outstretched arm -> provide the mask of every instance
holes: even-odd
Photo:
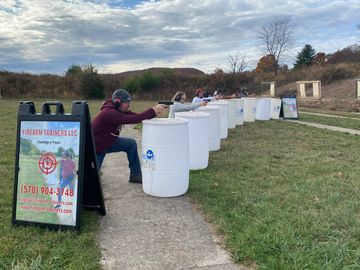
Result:
[[[201,105],[202,107],[202,103],[191,104],[187,104],[177,103],[173,105],[173,110],[174,114],[176,112],[182,112],[187,111],[194,110],[200,107]]]
[[[109,120],[110,123],[115,125],[128,124],[135,124],[139,123],[144,120],[152,118],[156,116],[156,114],[153,108],[151,108],[141,113],[127,112],[124,113],[122,112],[115,114]]]

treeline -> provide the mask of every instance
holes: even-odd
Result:
[[[299,80],[321,80],[323,84],[338,80],[360,76],[360,46],[350,46],[331,54],[317,53],[308,43],[298,55],[293,69],[289,69],[286,65],[278,67],[277,76],[274,72],[274,63],[269,56],[265,56],[260,59],[255,70],[238,72],[226,72],[220,69],[215,70],[212,74],[206,74],[198,70],[186,68],[182,69],[158,68],[115,74],[99,74],[95,66],[90,65],[84,66],[73,65],[69,67],[64,76],[46,74],[36,75],[25,73],[14,73],[0,70],[0,96],[8,98],[15,98],[24,99],[28,98],[75,99],[102,99],[110,96],[113,91],[118,88],[125,88],[137,98],[146,100],[169,99],[177,90],[185,91],[189,97],[193,97],[195,88],[202,87],[211,94],[220,87],[227,93],[233,93],[246,86],[249,92],[257,94],[262,93],[261,82],[276,81],[278,86],[284,85]]]
[[[181,90],[187,92],[191,97],[196,87],[202,87],[212,91],[218,88],[229,89],[235,89],[242,84],[249,84],[252,80],[251,73],[247,72],[235,74],[228,74],[220,70],[209,75],[194,69],[177,69],[163,68],[151,69],[135,72],[128,72],[125,74],[99,74],[93,65],[81,67],[73,64],[66,72],[64,76],[53,75],[47,74],[35,75],[27,73],[15,73],[4,71],[0,71],[0,89],[2,97],[23,99],[28,98],[46,98],[59,99],[63,98],[78,99],[102,99],[111,95],[114,90],[118,88],[124,88],[134,95],[138,98],[152,100],[161,98],[165,99],[169,99],[176,91]]]

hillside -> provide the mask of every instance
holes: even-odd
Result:
[[[322,85],[321,94],[321,99],[314,99],[310,98],[302,99],[298,99],[299,107],[322,109],[341,111],[353,111],[357,112],[360,111],[360,100],[355,98],[356,94],[356,82],[354,77],[349,79],[337,80],[331,83]],[[297,94],[296,85],[297,83],[293,82],[279,87],[276,95]],[[307,88],[307,93],[310,92],[311,94],[311,88],[310,84]]]
[[[178,91],[184,91],[190,99],[194,96],[195,89],[201,87],[212,94],[218,88],[224,89],[226,94],[231,94],[246,86],[250,93],[269,95],[268,89],[262,87],[262,82],[276,81],[278,86],[277,91],[278,96],[289,94],[297,94],[296,81],[303,80],[322,80],[322,100],[307,99],[299,101],[299,105],[340,110],[349,110],[360,111],[360,100],[355,99],[355,78],[360,77],[360,63],[343,63],[331,65],[316,65],[297,70],[282,71],[275,77],[272,71],[262,73],[256,72],[226,73],[221,70],[211,74],[207,74],[194,68],[153,68],[123,72],[114,74],[103,74],[91,73],[90,79],[87,73],[81,73],[62,76],[47,74],[36,75],[24,73],[0,72],[0,95],[5,98],[29,99],[34,98],[55,98],[82,99],[101,98],[110,96],[115,89],[122,87],[130,91],[135,99],[150,100],[170,99]],[[102,93],[101,97],[91,96],[93,89],[99,89]],[[97,88],[96,81],[101,81],[101,87]],[[311,93],[311,86],[307,86],[307,92]]]
[[[341,99],[354,99],[356,89],[355,78],[352,78],[348,79],[338,80],[328,84],[322,84],[322,88],[321,90],[322,94],[322,98]],[[296,83],[297,82],[294,82],[278,87],[277,91],[278,95],[295,94],[297,94]],[[311,85],[310,85],[306,87],[308,88],[307,89],[311,90]]]
[[[150,72],[154,74],[160,75],[166,73],[170,73],[173,75],[179,75],[192,77],[193,76],[198,76],[205,75],[205,73],[197,69],[193,68],[147,68],[149,69],[138,70],[128,71],[120,73],[116,73],[115,75],[123,77],[140,76],[146,72]]]

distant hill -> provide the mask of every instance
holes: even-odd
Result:
[[[219,71],[211,74],[206,74],[200,70],[193,68],[151,68],[140,70],[136,70],[113,74],[99,74],[103,85],[103,92],[106,97],[111,96],[114,89],[127,88],[137,99],[146,100],[166,100],[172,97],[176,91],[184,91],[189,98],[193,97],[195,89],[201,87],[212,94],[216,89],[221,88],[228,94],[234,93],[242,87],[247,87],[250,93],[266,95],[269,89],[263,86],[261,82],[277,81],[277,95],[297,94],[296,81],[313,80],[320,80],[322,84],[322,101],[317,103],[318,108],[324,107],[335,109],[360,111],[360,100],[356,100],[359,104],[355,103],[355,79],[360,77],[360,61],[347,63],[314,65],[300,69],[282,71],[275,77],[273,72],[245,72],[233,74]],[[67,98],[75,99],[84,98],[82,78],[87,78],[77,75],[62,76],[46,74],[38,75],[0,71],[0,95],[5,98]],[[143,76],[148,72],[152,73],[156,76]],[[310,94],[312,87],[308,86],[306,91]],[[353,52],[358,47],[350,47]],[[149,87],[155,80],[156,84]]]
[[[140,76],[144,73],[147,72],[151,72],[155,74],[171,73],[174,75],[179,75],[192,77],[193,76],[200,76],[205,75],[205,73],[197,69],[193,68],[147,68],[149,69],[138,70],[128,71],[120,73],[115,74],[115,75],[123,77]]]

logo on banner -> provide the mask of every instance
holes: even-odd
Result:
[[[38,162],[38,165],[40,169],[43,173],[47,175],[53,172],[58,164],[55,157],[52,153],[46,153],[42,155],[41,156]]]

